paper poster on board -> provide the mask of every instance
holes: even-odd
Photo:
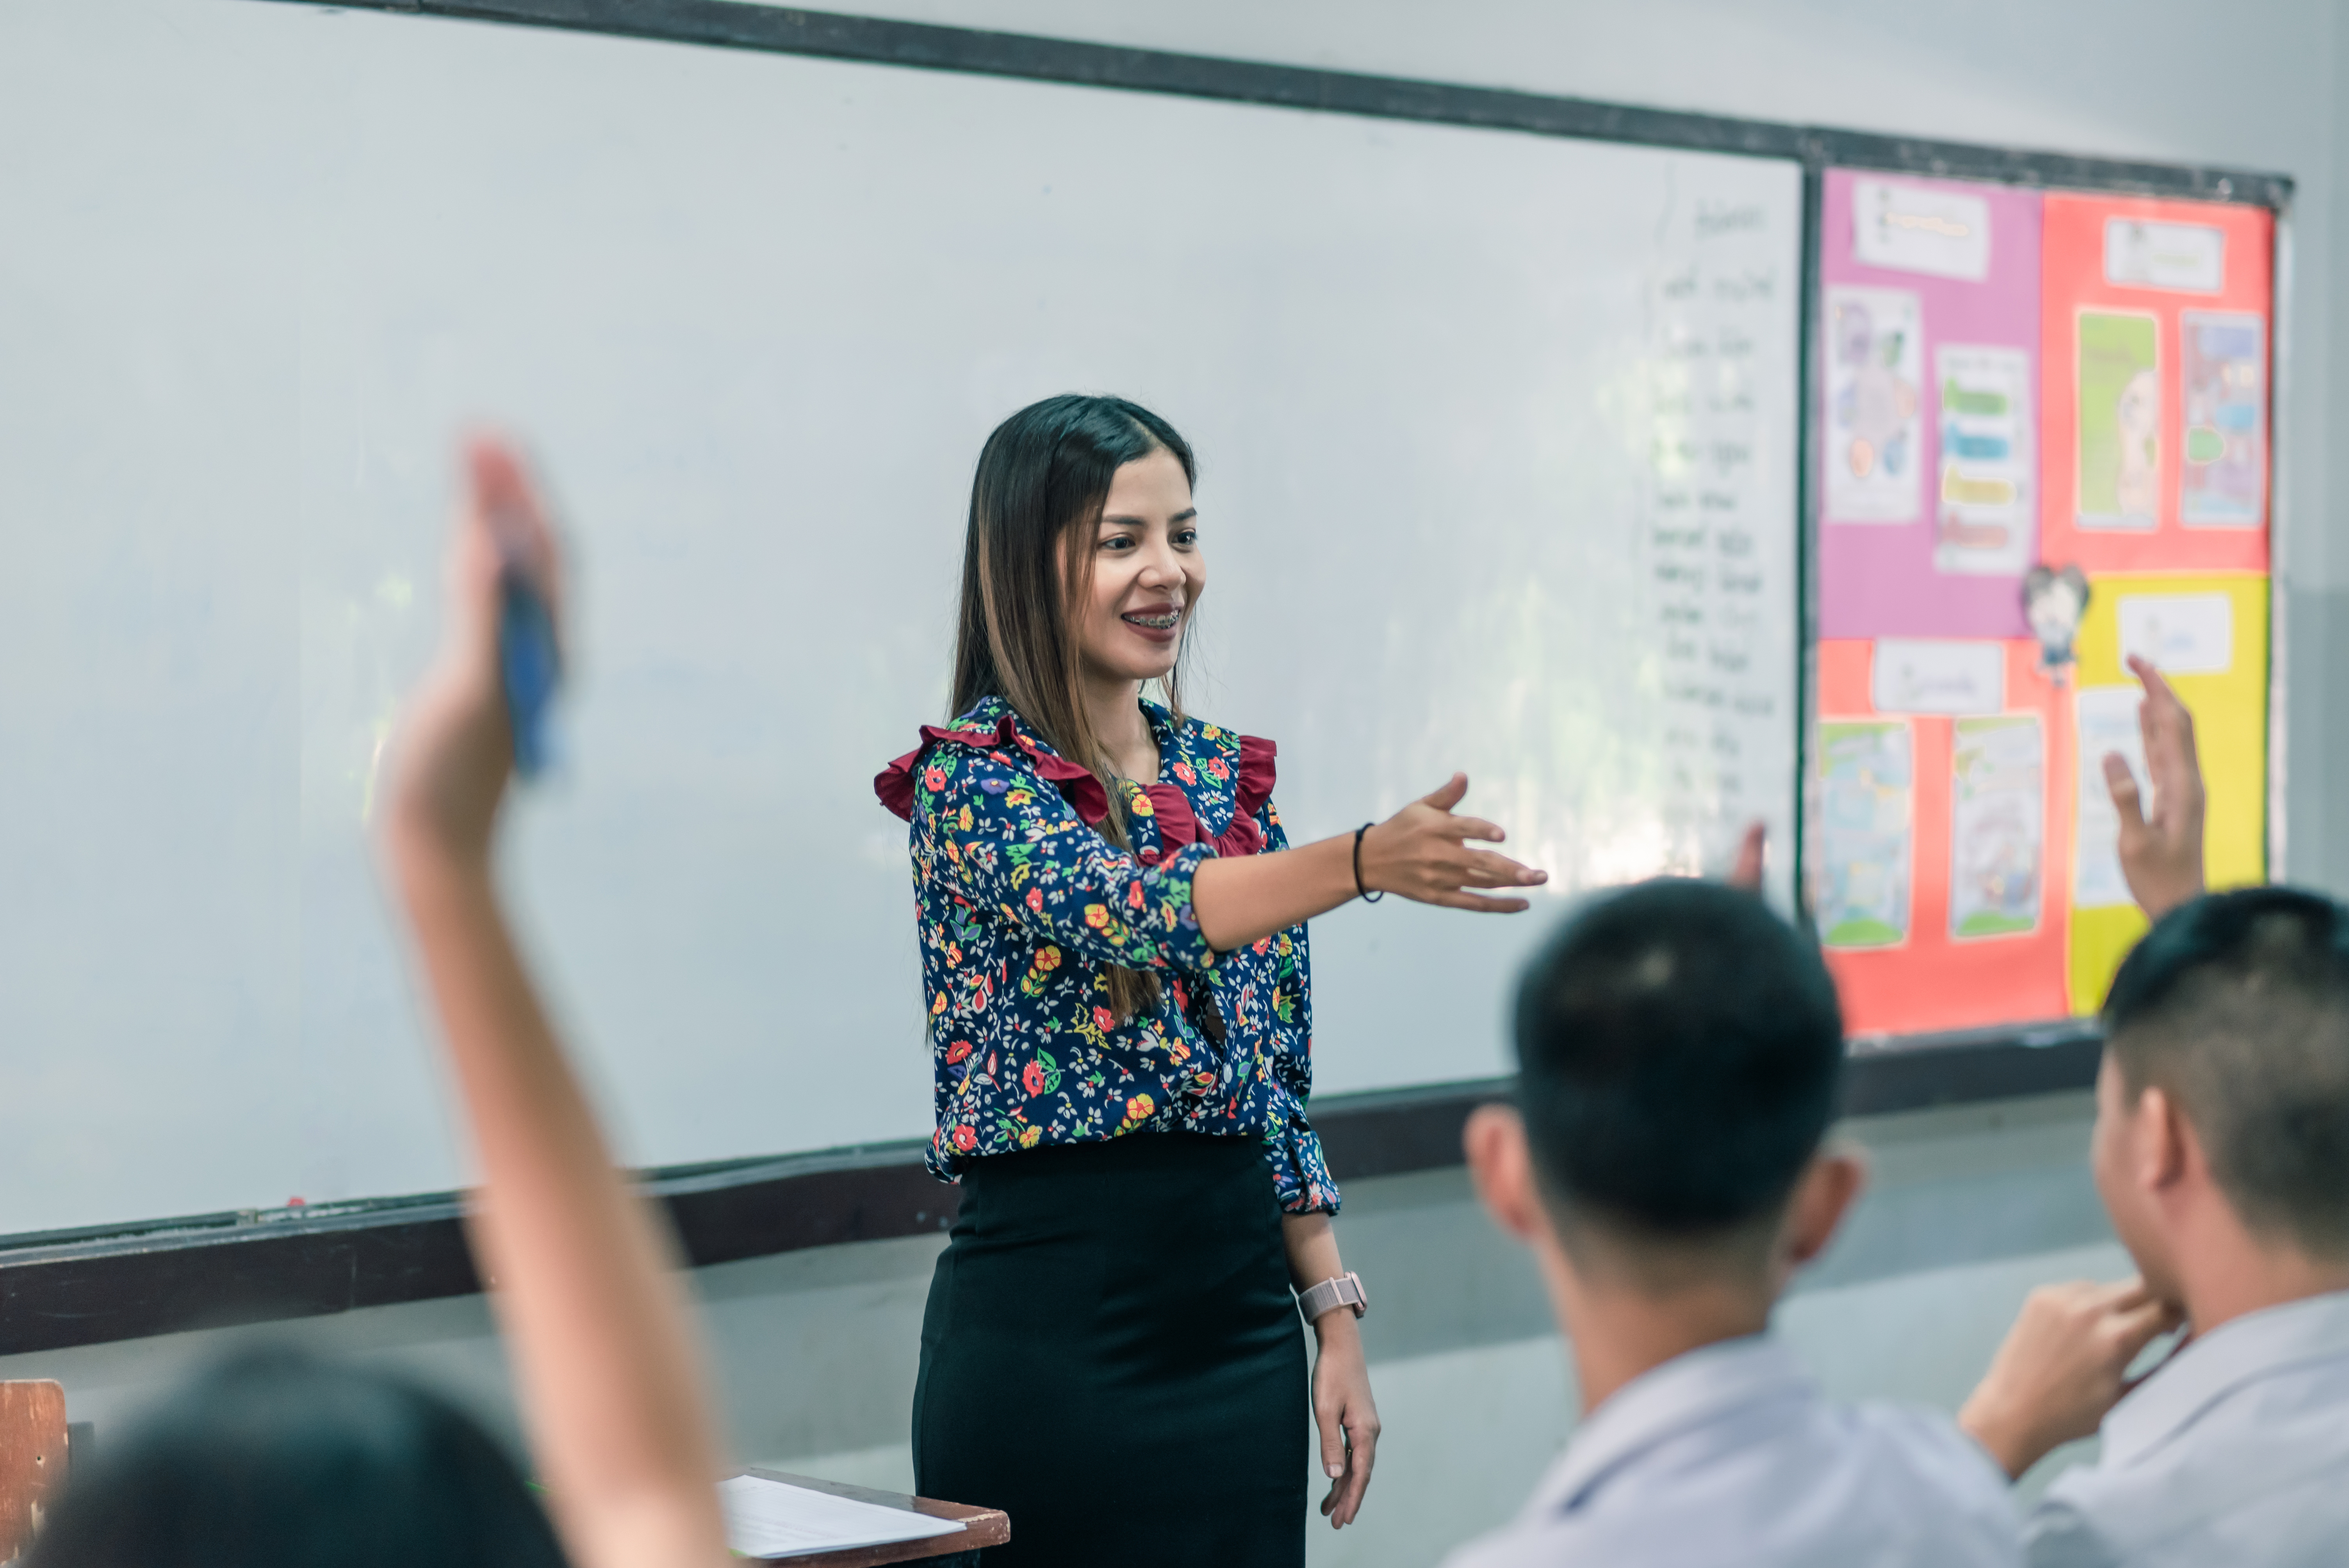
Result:
[[[2161,415],[2158,324],[2150,315],[2082,310],[2077,314],[2075,348],[2077,522],[2084,529],[2148,531],[2155,528],[2159,500],[2159,445]]]
[[[1853,259],[1864,265],[1982,284],[1990,273],[1992,239],[1990,199],[1986,195],[1943,183],[1928,185],[1861,176],[1852,179]]]
[[[2104,276],[2111,285],[2217,294],[2225,289],[2225,232],[2210,224],[2153,221],[2115,216],[2106,221],[2104,234]]]
[[[2130,655],[2145,657],[2167,676],[2226,675],[2232,666],[2234,644],[2233,598],[2224,591],[2180,593],[2120,593],[2116,605],[2120,653],[2124,665]]]
[[[1935,566],[1943,573],[1979,576],[2018,576],[2032,564],[2036,534],[2030,357],[2023,349],[1947,344],[1935,349],[1935,377],[1940,397],[1940,451]]]
[[[1910,727],[1905,722],[1824,722],[1819,728],[1820,839],[1817,882],[1818,921],[1824,944],[1834,948],[1887,947],[1901,944],[1909,935],[1910,868],[1913,831],[1913,751]]]
[[[2180,369],[2183,434],[2180,459],[2180,518],[2185,526],[2252,528],[2263,521],[2266,399],[2264,370],[2265,320],[2254,315],[2186,311],[2180,316]]]
[[[2089,574],[2264,572],[2269,568],[2267,471],[2272,438],[2274,213],[2248,204],[2053,191],[2043,196],[2041,395],[2037,410],[2038,561],[2075,564]]]
[[[1836,286],[1826,291],[1828,342],[1826,515],[1831,521],[1916,522],[1921,515],[1922,312],[1917,294],[1902,290]]]
[[[2104,771],[2105,757],[2116,752],[2126,759],[2137,783],[2143,808],[2150,811],[2153,802],[2139,718],[2142,692],[2137,685],[2081,689],[2076,695],[2077,775],[2078,784],[2073,905],[2085,909],[2134,904],[2120,866],[2117,851],[2119,820]]]
[[[2039,926],[2044,839],[2044,738],[2037,715],[1960,717],[1953,721],[1951,847],[1950,930],[1954,939],[2026,934]]]

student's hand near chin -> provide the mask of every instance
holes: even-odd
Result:
[[[2131,655],[2127,665],[2146,688],[2139,717],[2153,800],[2150,816],[2144,811],[2137,783],[2118,754],[2108,754],[2101,763],[2120,820],[2118,856],[2129,891],[2152,921],[2203,892],[2203,838],[2206,800],[2190,714],[2150,661]]]
[[[2178,1325],[2176,1308],[2154,1298],[2138,1278],[2114,1284],[2080,1282],[2041,1287],[2032,1293],[1983,1379],[1959,1413],[1959,1424],[1979,1441],[2010,1477],[2018,1477],[2058,1445],[2094,1434],[2105,1416],[2133,1386],[2125,1377],[2129,1366],[2153,1339]]]

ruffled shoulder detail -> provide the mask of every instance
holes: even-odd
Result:
[[[1249,855],[1262,851],[1267,836],[1256,819],[1275,788],[1277,744],[1267,738],[1216,729],[1207,738],[1228,754],[1225,740],[1237,741],[1237,761],[1233,774],[1235,806],[1228,828],[1209,841],[1219,856]],[[1156,814],[1164,844],[1170,851],[1200,840],[1205,835],[1185,791],[1175,784],[1162,782],[1150,785],[1145,791]]]
[[[1098,829],[1110,809],[1106,790],[1096,774],[1058,754],[1025,732],[1006,705],[993,725],[987,724],[981,708],[947,727],[923,726],[918,747],[890,763],[874,779],[874,793],[882,804],[901,819],[911,820],[926,757],[937,745],[959,745],[997,755],[1002,760],[1025,766],[1053,786],[1087,825]],[[1237,765],[1233,768],[1234,811],[1227,830],[1208,841],[1219,856],[1248,855],[1261,851],[1267,838],[1257,818],[1275,788],[1277,745],[1269,739],[1212,728],[1205,738],[1226,756],[1237,748]],[[1143,789],[1155,816],[1164,851],[1170,852],[1206,837],[1186,794],[1176,783],[1158,782]]]
[[[897,816],[910,821],[917,794],[919,768],[927,753],[937,744],[957,744],[1016,758],[1055,787],[1085,823],[1097,827],[1108,811],[1107,795],[1096,775],[1044,747],[1023,732],[1008,707],[994,727],[969,718],[948,727],[923,726],[919,746],[890,763],[874,779],[874,793],[882,804]]]

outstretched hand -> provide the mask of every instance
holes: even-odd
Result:
[[[2203,841],[2206,797],[2197,753],[2192,717],[2157,667],[2141,656],[2131,655],[2127,664],[2146,689],[2139,714],[2152,799],[2149,811],[2126,760],[2117,752],[2106,755],[2101,763],[2119,820],[2118,858],[2129,890],[2147,916],[2154,920],[2203,892]]]
[[[559,615],[561,585],[556,548],[544,508],[515,449],[498,436],[480,435],[466,442],[462,492],[446,563],[446,631],[438,660],[416,690],[400,731],[388,797],[394,837],[468,862],[484,858],[512,760],[512,740],[501,677],[498,641],[503,578],[509,572],[522,575]]]
[[[1504,842],[1505,831],[1493,822],[1453,813],[1469,788],[1467,776],[1456,772],[1445,785],[1366,831],[1361,841],[1361,881],[1371,892],[1393,892],[1421,903],[1487,913],[1518,913],[1530,907],[1522,897],[1495,896],[1470,890],[1539,886],[1547,881],[1547,872],[1529,868],[1499,853],[1471,847],[1476,842]]]

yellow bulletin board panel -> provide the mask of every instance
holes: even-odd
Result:
[[[2091,578],[2092,598],[2080,627],[2074,717],[2080,745],[2073,789],[2073,905],[2068,966],[2072,1010],[2082,1016],[2098,1010],[2120,962],[2147,926],[2141,912],[2109,885],[2109,829],[2095,803],[2103,795],[2102,763],[2116,724],[2133,727],[2139,686],[2122,663],[2127,651],[2152,656],[2193,717],[2206,786],[2205,875],[2212,889],[2258,883],[2266,879],[2270,581],[2263,574],[2113,573]]]

